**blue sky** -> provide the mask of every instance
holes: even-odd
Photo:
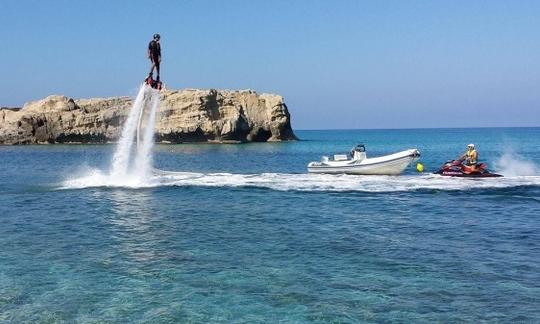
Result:
[[[188,1],[0,1],[0,39],[3,45],[0,54],[3,76],[0,80],[0,106],[16,106],[54,93],[76,98],[132,95],[147,73],[146,46],[152,35],[158,31],[162,36],[162,78],[169,88],[191,88],[250,89],[283,94],[291,112],[293,127],[300,129],[502,126],[540,126],[540,1]]]

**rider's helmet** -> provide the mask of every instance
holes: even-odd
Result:
[[[474,149],[475,147],[475,145],[471,143],[472,144],[468,144],[467,148],[468,146],[468,149]]]
[[[153,39],[155,40],[159,40],[160,39],[160,35],[157,33],[153,35]]]

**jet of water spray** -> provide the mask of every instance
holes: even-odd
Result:
[[[156,90],[152,90],[152,95],[150,101],[150,107],[145,125],[143,138],[141,143],[139,138],[137,138],[137,152],[134,172],[141,180],[145,181],[150,174],[152,159],[152,150],[154,142],[155,120],[157,110],[159,106],[159,95]],[[142,125],[140,121],[138,125]],[[143,115],[141,114],[141,120]]]
[[[112,163],[111,176],[116,177],[124,177],[127,172],[129,164],[129,160],[133,143],[133,138],[137,128],[138,118],[144,106],[144,101],[146,88],[144,84],[140,88],[126,121],[123,127],[121,136],[112,159]]]
[[[143,183],[147,180],[151,167],[151,153],[153,145],[155,124],[155,118],[156,112],[159,106],[159,92],[145,85],[142,85],[130,111],[127,119],[123,127],[121,137],[117,145],[112,161],[112,167],[110,173],[111,178],[121,182],[134,182]],[[141,130],[144,118],[146,117],[143,137],[141,141]],[[135,137],[137,142],[136,151],[134,155],[133,151],[133,145]]]

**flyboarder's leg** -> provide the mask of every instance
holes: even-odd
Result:
[[[154,69],[156,66],[156,61],[151,58],[150,58],[152,65],[151,63],[151,68],[148,76],[145,81],[148,85],[152,86],[153,80],[153,73]]]
[[[157,60],[156,60],[154,64],[156,68],[157,72],[157,80],[159,83],[160,79],[160,63],[159,59]]]
[[[152,61],[151,69],[150,70],[149,75],[152,76],[153,74],[154,69],[156,66],[156,65],[155,61]]]

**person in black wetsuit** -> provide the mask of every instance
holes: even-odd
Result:
[[[161,54],[160,39],[160,35],[156,33],[156,34],[153,35],[153,40],[149,42],[148,49],[148,57],[151,61],[152,65],[151,64],[151,69],[149,75],[150,78],[153,78],[153,72],[155,67],[157,71],[157,79],[156,81],[160,82],[160,70]]]

